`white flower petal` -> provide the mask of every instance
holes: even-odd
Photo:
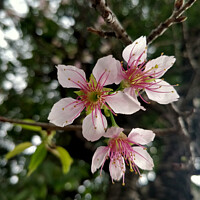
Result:
[[[136,143],[143,145],[147,144],[152,141],[153,141],[154,137],[155,137],[155,133],[152,133],[154,132],[150,130],[146,130],[139,128],[134,128],[136,129],[132,129],[128,136],[129,139]]]
[[[132,114],[136,112],[141,109],[141,107],[139,101],[138,101],[129,95],[121,91],[118,91],[117,93],[106,97],[105,99],[108,104],[115,113],[128,114]]]
[[[169,68],[171,68],[174,63],[176,59],[175,60],[174,56],[168,56],[162,55],[164,56],[161,56],[155,59],[149,61],[146,65],[144,73],[145,72],[149,71],[148,73],[152,75],[150,76],[156,76],[154,77],[158,78],[162,77]],[[155,75],[152,74],[155,73]]]
[[[144,36],[142,36],[136,40],[131,44],[129,45],[123,50],[122,55],[124,59],[128,64],[130,66],[132,65],[133,61],[138,59],[138,57],[140,61],[137,63],[139,64],[145,61],[145,60],[147,56],[147,52],[146,37]],[[143,54],[141,57],[142,52]]]
[[[97,82],[100,81],[101,85],[105,85],[114,84],[112,83],[119,84],[123,78],[119,76],[119,74],[121,69],[121,65],[119,61],[112,57],[112,55],[110,55],[99,59],[96,64],[92,72]]]
[[[114,159],[110,160],[109,169],[111,178],[114,180],[119,181],[122,177],[125,172],[125,165],[124,160],[121,156],[119,157],[117,158],[119,159]]]
[[[104,135],[104,137],[111,138],[115,137],[116,135],[116,137],[125,129],[118,127],[112,127],[108,129]]]
[[[89,141],[95,141],[102,137],[105,133],[105,129],[107,128],[107,121],[105,117],[101,112],[102,111],[97,110],[95,115],[95,111],[94,110],[91,114],[87,115],[83,121],[83,136]]]
[[[109,153],[109,148],[107,147],[101,146],[97,148],[93,156],[92,161],[91,168],[91,172],[94,173],[97,169],[101,167],[101,165],[105,162],[106,158],[107,157]]]
[[[85,106],[84,105],[81,101],[73,99],[74,98],[64,98],[54,104],[48,117],[48,120],[50,120],[50,122],[58,126],[60,126],[62,127],[72,123],[74,120],[74,119],[78,117]]]
[[[65,66],[66,65],[59,65],[57,66],[58,72],[58,80],[60,84],[64,87],[69,88],[81,88],[85,86],[86,86],[87,83],[85,73],[82,69],[78,69],[77,67],[69,65]]]
[[[141,147],[132,147],[132,148],[135,152],[134,157],[134,161],[136,165],[140,168],[144,170],[152,170],[154,166],[153,160],[152,159],[148,152]]]
[[[161,104],[166,104],[171,103],[178,100],[179,96],[173,86],[172,86],[168,83],[167,82],[160,79],[156,79],[155,82],[157,84],[150,86],[151,90],[147,89],[145,90],[148,97],[148,98]]]

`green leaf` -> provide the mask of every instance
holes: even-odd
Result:
[[[69,154],[67,150],[66,151],[63,147],[57,146],[56,148],[57,152],[57,156],[58,156],[60,160],[62,165],[63,173],[68,173],[68,172],[70,169],[71,163],[72,165],[73,160]]]
[[[18,124],[14,124],[20,126],[24,129],[29,130],[30,130],[38,132],[39,132],[43,129],[39,126],[28,125]],[[35,121],[31,119],[25,119],[22,121],[26,122],[35,123]]]
[[[110,117],[110,113],[108,108],[104,105],[103,106],[104,113],[106,117]]]
[[[6,159],[9,159],[20,153],[26,149],[27,148],[33,145],[33,144],[29,142],[26,142],[22,143],[16,146],[12,151],[8,152],[5,156]]]
[[[79,96],[84,95],[84,92],[80,90],[81,91],[75,91],[73,92]]]
[[[95,78],[93,74],[91,74],[89,80],[89,82],[94,84],[95,88],[97,84],[97,83]]]
[[[42,162],[46,156],[47,152],[47,150],[44,143],[41,143],[37,148],[34,154],[32,155],[29,166],[28,167],[29,170],[28,175],[29,176],[33,173]]]

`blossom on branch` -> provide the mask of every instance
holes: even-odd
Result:
[[[89,82],[87,82],[85,72],[81,69],[76,68],[75,66],[67,65],[57,65],[58,73],[58,80],[61,85],[66,88],[77,88],[81,90],[75,93],[79,96],[75,99],[70,97],[62,99],[55,104],[54,105],[48,117],[50,122],[58,126],[65,126],[71,124],[79,115],[85,108],[88,115],[84,118],[83,123],[83,135],[87,140],[92,141],[98,140],[105,132],[105,130],[107,127],[107,120],[100,110],[103,108],[109,109],[113,114],[117,113],[126,114],[132,114],[142,108],[139,102],[129,95],[121,91],[111,92],[113,90],[108,88],[104,88],[105,85],[114,84],[112,83],[119,84],[121,80],[118,73],[120,68],[120,62],[115,59],[110,55],[102,58],[98,60],[93,70],[93,74],[91,77]]]
[[[162,55],[155,59],[151,60],[147,62],[146,60],[147,56],[147,52],[146,37],[142,36],[126,47],[123,51],[122,55],[124,59],[127,63],[127,69],[123,69],[123,65],[122,63],[119,75],[122,81],[121,85],[125,92],[136,98],[137,95],[141,97],[142,100],[148,103],[141,95],[141,92],[145,90],[146,94],[147,94],[148,98],[161,104],[167,104],[178,100],[179,96],[173,86],[168,83],[162,79],[160,79],[165,73],[169,69],[171,68],[174,63],[176,59],[172,56],[168,56]]]
[[[122,132],[124,128],[114,127],[110,127],[104,135],[105,137],[110,138],[108,142],[108,146],[102,146],[98,147],[93,156],[92,161],[91,170],[93,174],[97,169],[101,167],[101,172],[103,167],[106,160],[110,158],[109,170],[112,180],[119,180],[123,177],[123,185],[125,184],[124,181],[126,168],[125,163],[129,166],[131,172],[135,171],[136,174],[140,174],[139,168],[146,170],[152,170],[154,166],[153,161],[143,145],[145,145],[154,140],[155,134],[150,130],[146,130],[138,128],[132,129],[128,136],[128,137]]]

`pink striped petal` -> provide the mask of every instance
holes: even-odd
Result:
[[[146,37],[144,36],[142,36],[136,40],[131,44],[129,45],[123,50],[122,55],[124,59],[128,64],[130,66],[132,66],[132,64],[134,60],[139,60],[137,59],[141,60],[137,63],[139,64],[145,61],[147,56],[147,54],[146,49],[147,51]],[[141,55],[142,53],[142,57]]]
[[[148,144],[149,142],[153,141],[154,137],[155,137],[155,133],[152,133],[154,132],[150,130],[146,130],[139,128],[134,128],[136,129],[132,129],[128,136],[128,138],[132,141],[142,145]]]
[[[137,166],[142,169],[147,170],[152,170],[154,166],[153,160],[152,159],[148,152],[141,147],[132,147],[132,148],[135,152],[134,157],[134,161]]]
[[[113,138],[119,136],[119,134],[125,129],[118,127],[112,127],[108,129],[104,135],[104,137],[111,138]]]
[[[64,98],[54,104],[48,117],[48,120],[50,120],[50,122],[58,126],[64,127],[65,126],[72,123],[80,114],[82,110],[83,110],[85,106],[84,105],[81,101],[76,100],[72,98]]]
[[[167,70],[171,68],[174,63],[176,59],[175,60],[174,56],[168,56],[162,55],[164,56],[161,56],[155,59],[151,60],[146,64],[144,72],[148,72],[152,77],[159,78],[163,76],[166,72]]]
[[[97,82],[100,81],[100,84],[103,86],[115,83],[115,84],[119,84],[121,81],[123,77],[119,76],[120,71],[121,69],[121,65],[119,61],[112,57],[112,55],[110,55],[99,59],[98,60],[92,72]]]
[[[141,107],[139,101],[138,101],[129,95],[121,91],[119,91],[112,95],[106,97],[105,99],[108,104],[115,113],[128,114],[132,114],[136,112],[141,109]]]
[[[101,112],[102,111],[97,110],[95,114],[95,111],[94,110],[91,114],[87,115],[83,121],[83,135],[88,141],[92,141],[92,142],[97,140],[102,137],[105,133],[105,129],[107,128],[107,121],[105,117]]]
[[[126,170],[124,160],[122,156],[118,156],[120,157],[117,157],[117,159],[111,159],[110,162],[109,167],[110,175],[112,179],[112,180],[116,180],[119,181],[122,177],[125,172],[125,168]]]
[[[160,79],[156,79],[155,82],[157,84],[152,85],[150,88],[145,90],[148,97],[148,98],[161,104],[166,104],[171,103],[178,100],[179,96],[177,92],[176,91],[173,86],[172,86],[168,83],[167,82]]]
[[[66,65],[59,65],[57,66],[58,72],[58,80],[60,84],[64,87],[69,88],[82,88],[86,86],[87,84],[85,73],[82,69],[78,69],[77,67],[69,65],[65,66]]]
[[[91,168],[91,172],[93,173],[104,164],[105,161],[107,156],[108,156],[109,152],[110,149],[107,147],[101,146],[97,148],[93,156],[92,161]]]

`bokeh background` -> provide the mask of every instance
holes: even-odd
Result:
[[[31,176],[27,178],[27,169],[30,159],[36,148],[41,142],[40,133],[24,129],[19,125],[0,122],[0,200],[60,200],[83,199],[87,200],[118,199],[152,199],[175,200],[193,199],[198,200],[200,196],[200,117],[200,12],[200,1],[198,1],[184,14],[189,18],[183,23],[174,25],[148,47],[148,59],[157,57],[163,52],[167,55],[176,55],[176,63],[165,75],[165,80],[173,84],[180,84],[176,88],[181,97],[175,105],[180,111],[175,121],[171,107],[159,105],[153,102],[149,105],[143,104],[147,109],[146,113],[141,111],[131,116],[118,115],[116,119],[119,125],[126,128],[166,129],[173,128],[177,118],[182,126],[182,131],[171,132],[158,136],[153,143],[147,147],[156,164],[153,172],[143,172],[141,177],[130,173],[126,174],[126,186],[122,187],[121,182],[112,185],[108,171],[108,163],[104,167],[103,175],[99,177],[99,172],[91,174],[90,168],[92,156],[97,147],[104,144],[104,139],[94,143],[87,142],[82,136],[81,131],[57,131],[54,140],[56,144],[65,148],[70,154],[74,161],[68,174],[63,174],[59,160],[50,154]],[[0,5],[0,116],[18,119],[30,119],[41,122],[48,122],[47,118],[53,104],[63,97],[75,95],[71,89],[65,89],[60,86],[57,80],[57,74],[55,66],[59,64],[67,64],[74,65],[85,70],[88,78],[98,58],[111,54],[117,59],[122,60],[121,52],[125,46],[117,38],[103,38],[87,31],[87,27],[93,27],[97,29],[110,30],[98,13],[91,5],[89,0],[1,0]],[[108,4],[115,13],[133,40],[143,35],[148,36],[152,29],[156,28],[160,23],[170,16],[174,5],[174,0],[107,0]],[[30,140],[35,146],[29,148],[19,155],[9,160],[5,160],[4,155],[18,144]],[[73,124],[80,124],[85,115],[81,115]]]

